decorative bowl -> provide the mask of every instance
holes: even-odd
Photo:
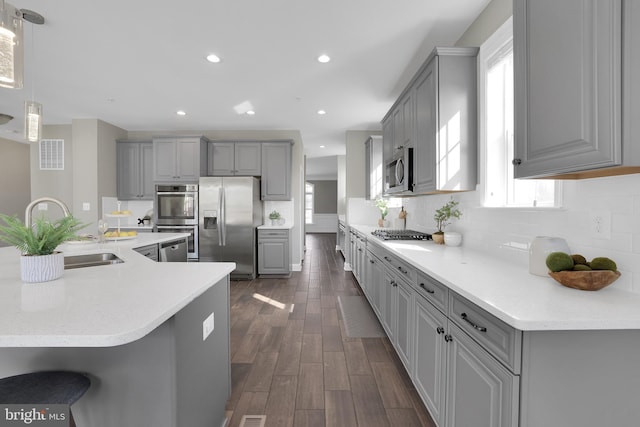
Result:
[[[564,286],[576,289],[590,291],[595,291],[603,288],[609,285],[619,278],[622,274],[618,271],[600,270],[595,270],[591,271],[571,271],[549,272],[549,275]]]

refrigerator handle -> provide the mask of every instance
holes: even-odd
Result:
[[[221,188],[218,194],[219,195],[218,200],[218,245],[221,246],[223,245],[222,235],[223,231],[223,218],[222,213],[223,205],[222,207],[223,201],[222,202],[223,198],[222,190]]]
[[[221,187],[220,191],[221,199],[221,209],[220,213],[221,219],[221,231],[220,236],[221,234],[221,246],[226,246],[226,207],[225,188]]]

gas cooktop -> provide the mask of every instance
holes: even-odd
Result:
[[[372,231],[372,235],[384,240],[431,240],[432,237],[431,234],[416,231],[412,230],[396,229],[379,229]]]

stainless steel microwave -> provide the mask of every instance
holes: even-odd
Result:
[[[412,194],[413,184],[413,148],[409,147],[405,147],[400,150],[400,154],[394,156],[393,160],[385,165],[385,194],[403,195]]]

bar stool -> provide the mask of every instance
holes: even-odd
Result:
[[[0,379],[0,403],[9,404],[65,404],[70,406],[83,396],[90,386],[91,382],[85,374],[67,371],[41,371],[13,376]],[[70,416],[69,426],[76,427],[70,408],[69,412]]]

